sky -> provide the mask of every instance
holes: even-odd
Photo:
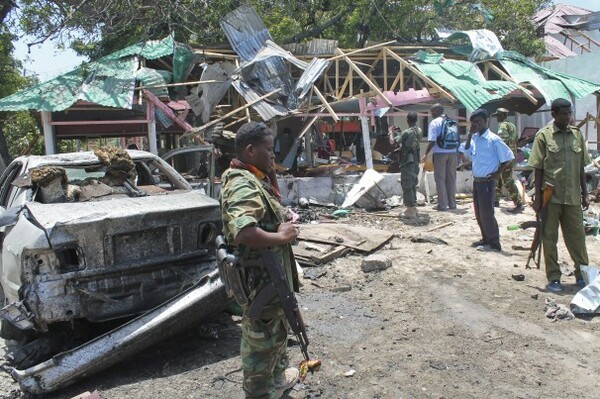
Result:
[[[25,74],[29,76],[33,75],[37,75],[41,82],[61,74],[68,72],[87,60],[86,58],[77,56],[75,52],[69,49],[58,49],[54,43],[48,41],[42,45],[38,45],[31,48],[29,52],[26,45],[27,40],[24,38],[15,43],[15,56],[22,61],[25,70]],[[600,0],[555,0],[555,3],[569,4],[588,9],[592,11],[600,11]]]

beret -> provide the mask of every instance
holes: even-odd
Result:
[[[552,109],[565,107],[571,107],[571,102],[563,98],[558,98],[554,100],[553,100],[551,104],[551,107]]]
[[[477,117],[481,117],[485,119],[488,119],[488,114],[486,110],[481,108],[472,112],[472,113],[469,119],[470,121],[474,121],[472,120]]]

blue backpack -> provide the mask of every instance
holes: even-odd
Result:
[[[437,139],[437,144],[439,148],[446,149],[457,149],[460,144],[460,136],[458,130],[458,126],[457,121],[444,115],[443,119],[441,132]]]

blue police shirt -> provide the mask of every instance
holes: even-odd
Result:
[[[487,129],[481,136],[478,132],[472,136],[470,148],[464,152],[472,161],[472,172],[474,177],[485,177],[497,171],[500,164],[514,159],[514,155],[512,151],[504,142],[501,138]]]

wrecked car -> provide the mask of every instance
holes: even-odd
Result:
[[[136,316],[154,308],[188,289],[216,270],[214,240],[220,228],[219,202],[192,188],[171,166],[155,155],[142,151],[116,149],[112,151],[83,152],[42,156],[26,156],[15,159],[6,169],[0,179],[0,241],[1,245],[0,288],[3,303],[0,336],[18,343],[8,356],[15,368],[24,369],[47,359],[61,351],[68,350]]]

